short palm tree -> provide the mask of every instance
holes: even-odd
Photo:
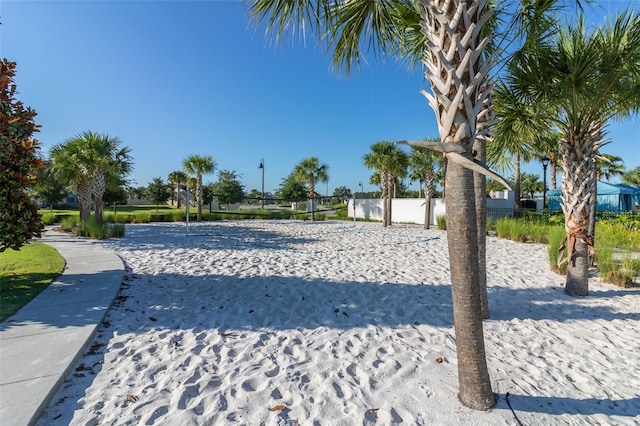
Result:
[[[371,183],[379,183],[381,187],[381,197],[383,200],[383,227],[390,226],[392,222],[392,205],[393,191],[396,179],[406,176],[409,163],[409,158],[407,154],[390,141],[380,141],[375,143],[371,147],[371,151],[364,156],[363,161],[366,168],[373,169],[375,173],[371,180]]]
[[[316,200],[316,195],[315,186],[317,182],[323,183],[328,182],[329,177],[328,174],[329,167],[327,164],[319,162],[318,158],[314,157],[309,157],[302,160],[299,164],[295,166],[293,173],[295,179],[302,183],[308,183],[308,198],[312,201],[311,216],[312,221],[315,220]]]
[[[442,168],[444,160],[444,156],[433,151],[421,149],[416,147],[412,147],[409,162],[409,167],[411,171],[411,176],[418,179],[424,183],[425,209],[424,228],[428,230],[431,222],[430,207],[430,203],[434,193],[438,171]]]
[[[196,178],[196,191],[197,213],[197,221],[202,221],[203,192],[203,187],[202,176],[208,174],[212,174],[215,170],[216,164],[211,156],[190,155],[190,156],[183,160],[183,166],[186,173],[191,176]]]
[[[577,23],[559,32],[553,39],[522,59],[519,67],[513,70],[508,80],[509,88],[522,103],[535,106],[548,105],[553,108],[541,108],[540,113],[561,131],[560,151],[562,155],[563,178],[562,187],[562,206],[565,218],[566,240],[560,258],[568,263],[565,293],[572,295],[583,296],[588,294],[588,277],[589,257],[593,250],[593,241],[588,229],[590,207],[596,200],[596,185],[595,158],[603,141],[602,136],[608,120],[640,109],[640,16],[632,11],[618,16],[615,20],[588,33],[581,18]]]
[[[78,198],[78,202],[80,214],[80,223],[82,227],[90,218],[93,176],[91,172],[83,162],[83,153],[80,141],[71,139],[63,143],[53,146],[49,155],[54,173],[62,180],[68,182],[70,189],[75,192]]]
[[[175,187],[175,191],[177,203],[177,208],[180,209],[181,207],[181,198],[182,186],[186,183],[187,175],[182,171],[172,171],[168,176],[168,180],[170,184]]]

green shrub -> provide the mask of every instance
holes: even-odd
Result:
[[[314,220],[317,221],[325,221],[326,219],[326,214],[324,213],[315,213],[314,216]]]
[[[636,230],[630,227],[624,214],[611,217],[606,217],[596,224],[596,262],[601,280],[622,287],[630,287],[633,283],[634,278],[640,274],[640,230]]]
[[[80,222],[75,218],[70,217],[66,217],[61,219],[60,223],[60,227],[62,231],[67,232],[75,232],[78,226],[78,222]]]
[[[348,206],[344,204],[340,206],[335,208],[335,213],[334,217],[341,220],[349,218],[348,217],[348,215],[347,210]]]
[[[446,224],[446,216],[438,216],[436,217],[437,229],[441,230],[445,230],[447,229]]]
[[[53,225],[56,221],[56,215],[51,212],[47,212],[42,214],[41,219],[43,225]]]
[[[564,227],[558,226],[554,226],[549,228],[548,233],[548,253],[549,255],[550,269],[554,272],[565,275],[566,273],[567,264],[565,263],[558,267],[558,251],[563,242],[566,235]]]

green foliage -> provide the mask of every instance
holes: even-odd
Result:
[[[437,229],[441,230],[445,230],[447,229],[446,224],[446,216],[437,216],[436,219]]]
[[[221,170],[218,174],[218,181],[212,185],[212,190],[215,197],[220,205],[224,204],[228,205],[232,203],[238,203],[244,198],[244,187],[239,180],[240,176],[235,171]]]
[[[0,253],[8,248],[18,249],[33,237],[40,236],[43,228],[37,206],[26,190],[34,183],[33,177],[43,165],[38,158],[39,142],[31,136],[39,130],[34,121],[36,112],[30,108],[25,108],[22,103],[14,98],[16,91],[14,80],[16,63],[3,59],[0,65],[0,99],[1,103],[0,126]]]
[[[164,182],[161,177],[155,177],[152,181],[147,187],[145,193],[145,197],[150,201],[156,205],[156,212],[160,204],[164,204],[170,199],[171,195],[171,189]]]
[[[547,237],[550,226],[544,223],[506,217],[504,217],[497,220],[495,224],[496,230],[498,237],[510,239],[514,241],[541,243],[548,243],[548,237]]]
[[[558,251],[562,244],[564,240],[566,235],[564,227],[559,226],[549,227],[548,240],[548,250],[550,266],[551,270],[559,274],[566,274],[567,264],[565,263],[558,267]]]
[[[277,193],[280,198],[287,200],[306,200],[308,191],[304,183],[297,180],[293,173],[284,178],[283,178]]]
[[[35,182],[32,189],[33,194],[40,202],[48,205],[52,209],[56,204],[61,202],[64,199],[68,192],[66,183],[55,173],[50,160],[44,160],[44,167],[37,170]]]
[[[622,177],[622,182],[628,185],[636,186],[640,187],[640,166],[637,167],[624,173]]]
[[[324,213],[320,213],[316,212],[314,216],[314,221],[325,221],[326,219],[326,214]]]
[[[611,218],[597,223],[595,244],[596,248],[596,262],[602,282],[609,282],[622,287],[632,286],[634,278],[640,275],[640,227],[634,229],[634,225],[630,226],[627,215],[621,215],[618,219]]]
[[[347,187],[345,186],[341,186],[334,189],[333,196],[342,201],[345,201],[353,197],[352,191]]]
[[[0,253],[0,322],[12,315],[48,286],[51,282],[59,276],[63,270],[65,265],[64,259],[53,247],[35,241],[25,245],[18,250],[8,250]]]
[[[344,205],[335,208],[335,212],[334,216],[336,219],[343,220],[348,218],[348,213],[347,211],[348,207],[345,203]]]

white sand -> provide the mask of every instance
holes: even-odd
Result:
[[[563,278],[549,271],[546,246],[488,238],[487,262],[491,318],[484,324],[489,372],[499,403],[488,413],[463,408],[457,399],[457,372],[446,239],[445,232],[398,224],[385,229],[379,224],[335,222],[257,221],[192,224],[190,237],[186,238],[184,224],[130,225],[124,238],[104,242],[121,256],[131,269],[119,297],[90,348],[43,415],[38,425],[224,425],[231,424],[254,425],[516,425],[517,421],[507,404],[506,393],[518,419],[525,425],[607,425],[640,424],[640,296],[637,289],[624,290],[592,280],[588,298],[571,298],[562,293]]]

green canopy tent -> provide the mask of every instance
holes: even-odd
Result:
[[[597,183],[597,211],[622,212],[637,210],[640,203],[640,188],[633,186],[622,184],[615,184],[599,181]],[[561,196],[563,192],[559,189],[547,191],[548,210],[552,211],[561,209],[562,201]]]

